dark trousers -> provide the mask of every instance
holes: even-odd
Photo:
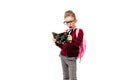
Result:
[[[74,57],[68,57],[60,55],[61,59],[62,66],[63,72],[63,80],[77,80],[76,73],[76,58]]]

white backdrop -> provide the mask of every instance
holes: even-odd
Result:
[[[63,20],[64,12],[67,10],[73,10],[76,14],[78,20],[77,25],[79,27],[83,29],[85,34],[85,37],[87,41],[87,49],[81,63],[78,63],[77,71],[78,79],[79,80],[110,80],[108,79],[115,80],[120,80],[119,73],[120,75],[120,60],[119,55],[120,51],[120,40],[119,36],[120,18],[119,0],[18,0],[1,0],[0,3],[0,80],[62,80],[62,73],[60,59],[58,55],[59,55],[60,48],[56,47],[52,41],[52,31],[59,32],[63,31],[67,28],[66,26],[62,24]]]

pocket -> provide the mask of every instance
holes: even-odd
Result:
[[[71,57],[67,59],[70,61],[76,61],[76,57]]]

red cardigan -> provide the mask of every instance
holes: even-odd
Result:
[[[61,50],[60,53],[61,55],[69,57],[77,57],[78,56],[79,46],[82,42],[84,33],[83,33],[82,29],[79,29],[78,37],[76,37],[76,30],[75,28],[71,34],[72,38],[72,42],[70,43],[61,44],[55,43]]]

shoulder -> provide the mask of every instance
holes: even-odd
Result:
[[[84,33],[82,28],[76,28],[76,32],[83,33]]]

